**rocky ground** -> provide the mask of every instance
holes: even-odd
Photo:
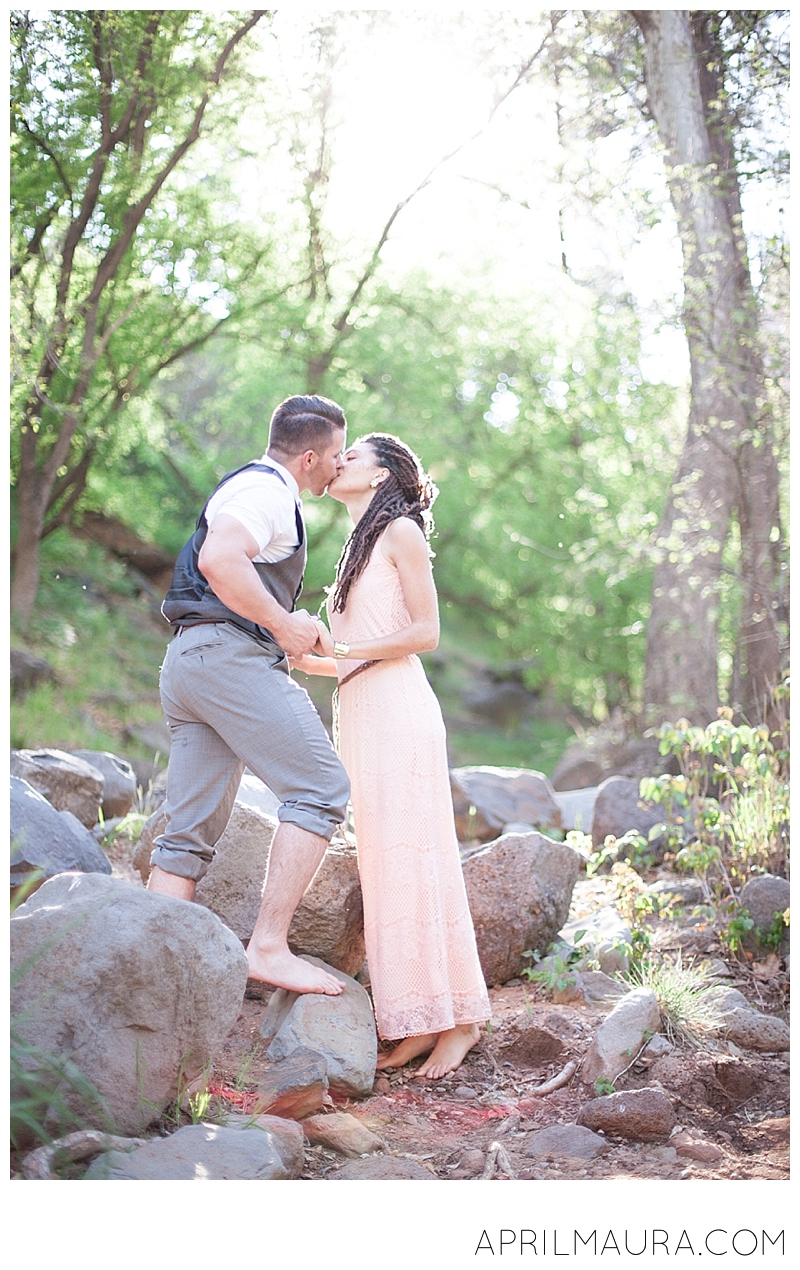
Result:
[[[458,1071],[436,1082],[415,1079],[413,1068],[377,1075],[371,1097],[358,1102],[329,1098],[329,1110],[349,1113],[381,1139],[386,1155],[417,1161],[436,1178],[458,1180],[487,1178],[550,1179],[787,1179],[789,1175],[789,1056],[731,1053],[728,1046],[701,1051],[675,1051],[660,1060],[661,1073],[654,1073],[655,1062],[642,1060],[616,1083],[619,1090],[647,1087],[659,1078],[674,1105],[678,1122],[668,1142],[638,1142],[608,1135],[609,1152],[592,1160],[557,1153],[557,1158],[530,1157],[531,1133],[552,1125],[574,1125],[580,1108],[594,1093],[575,1076],[566,1086],[540,1097],[534,1091],[573,1060],[581,1060],[597,1027],[613,1004],[554,1005],[540,986],[517,981],[490,990],[492,1017],[489,1029]],[[268,1065],[259,1031],[267,1005],[256,993],[245,998],[239,1018],[215,1066],[211,1081],[214,1112],[255,1110],[257,1084]],[[652,938],[656,945],[681,947],[685,956],[718,956],[720,949],[702,925],[685,927],[666,920],[652,922]],[[728,980],[764,1012],[781,1013],[786,988],[778,977],[761,983],[743,963]],[[580,881],[575,888],[571,917],[582,917],[606,900],[611,886],[608,877]],[[346,1163],[341,1153],[319,1145],[307,1147],[303,1178],[323,1179]],[[541,1042],[522,1061],[516,1039],[533,1022]]]

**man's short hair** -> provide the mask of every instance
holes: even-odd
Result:
[[[311,449],[318,452],[327,448],[334,442],[334,430],[347,427],[344,411],[334,402],[324,397],[314,396],[290,396],[276,407],[270,422],[269,447],[289,456],[294,456]]]

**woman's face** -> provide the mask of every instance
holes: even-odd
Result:
[[[348,497],[361,495],[373,491],[372,482],[378,478],[382,478],[387,469],[379,465],[375,452],[368,442],[357,441],[342,454],[341,469],[328,486],[328,492],[331,497],[347,503]]]

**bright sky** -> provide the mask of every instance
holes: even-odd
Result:
[[[367,258],[396,202],[408,196],[443,156],[464,145],[399,215],[383,253],[384,278],[397,279],[418,268],[455,289],[465,277],[516,304],[534,304],[543,297],[558,298],[556,321],[568,322],[590,295],[580,282],[602,283],[608,291],[630,289],[647,315],[644,369],[648,377],[683,384],[689,371],[684,337],[674,321],[681,290],[681,256],[660,159],[647,148],[631,172],[628,137],[620,132],[596,141],[592,159],[611,196],[592,202],[575,195],[573,182],[595,184],[577,147],[568,155],[558,143],[552,84],[540,75],[513,93],[487,126],[495,90],[512,82],[518,65],[536,49],[542,33],[535,10],[444,12],[323,10],[302,5],[276,11],[273,21],[261,29],[262,51],[255,61],[276,95],[242,121],[246,134],[264,153],[240,192],[254,215],[266,206],[291,211],[291,169],[265,141],[265,111],[291,104],[303,115],[318,79],[307,33],[313,21],[338,21],[343,49],[334,74],[332,177],[324,219],[338,241],[347,244],[344,263],[356,266]],[[647,191],[662,215],[653,228],[642,228],[625,193],[627,188]],[[567,261],[576,283],[566,278],[561,267],[558,210],[562,210]],[[762,191],[757,210],[761,220],[777,215]]]

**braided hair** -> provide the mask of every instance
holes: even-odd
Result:
[[[365,513],[355,526],[345,544],[337,566],[333,595],[333,611],[343,612],[352,586],[366,567],[377,539],[393,520],[406,516],[418,524],[428,539],[435,528],[431,508],[439,491],[424,471],[418,458],[408,446],[393,435],[375,432],[360,439],[369,446],[379,465],[387,469],[389,475],[378,487]]]

